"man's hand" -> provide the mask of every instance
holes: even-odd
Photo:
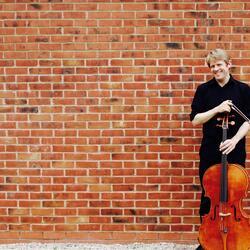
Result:
[[[250,128],[250,123],[247,121],[241,125],[241,126],[235,136],[234,136],[230,139],[228,139],[221,143],[219,149],[224,154],[228,154],[232,151],[233,151],[236,145],[240,140],[246,136]]]
[[[223,101],[220,105],[217,106],[217,111],[218,113],[229,112],[231,111],[231,107],[233,104],[231,100],[225,100],[227,101]]]
[[[226,140],[220,144],[220,151],[222,151],[222,154],[226,154],[227,155],[234,150],[235,147],[237,143],[238,142],[233,139],[228,139]]]

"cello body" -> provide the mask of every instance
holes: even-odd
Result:
[[[222,153],[221,158],[221,164],[215,164],[207,169],[203,177],[203,186],[205,191],[205,195],[211,200],[209,213],[202,217],[202,223],[199,230],[199,241],[203,249],[208,250],[250,250],[250,216],[246,213],[244,211],[242,207],[242,201],[247,195],[249,183],[249,178],[246,170],[240,164],[228,164],[227,159],[227,154]],[[228,121],[229,116],[227,112],[222,119],[222,143],[227,139]]]
[[[199,241],[204,250],[246,250],[250,249],[250,217],[242,210],[242,199],[247,196],[249,181],[248,175],[245,169],[241,165],[235,164],[227,164],[227,198],[226,202],[221,202],[221,186],[222,164],[217,164],[208,168],[203,177],[203,184],[205,191],[205,195],[210,198],[211,204],[209,213],[202,217],[202,223],[199,230]]]

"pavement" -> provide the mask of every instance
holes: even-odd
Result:
[[[198,245],[189,245],[170,243],[155,243],[147,244],[143,243],[123,244],[96,244],[74,243],[19,243],[17,244],[0,244],[0,250],[195,250]]]

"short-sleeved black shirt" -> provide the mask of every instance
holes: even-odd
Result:
[[[192,121],[196,114],[205,112],[217,106],[226,100],[230,100],[248,117],[250,117],[250,87],[246,84],[239,81],[230,76],[229,82],[225,85],[221,87],[214,78],[209,81],[198,86],[191,106],[192,110],[190,116],[190,120]],[[221,153],[219,150],[219,146],[222,140],[222,128],[218,126],[222,122],[217,121],[224,115],[219,113],[203,125],[203,136],[200,151],[200,158],[201,162],[207,162],[208,165],[218,163],[221,161]],[[239,141],[235,148],[227,157],[229,163],[237,163],[245,166],[246,153],[245,148],[245,137],[243,139]],[[236,123],[233,125],[229,125],[228,132],[228,138],[233,137],[245,120],[233,110],[229,113],[230,119]]]

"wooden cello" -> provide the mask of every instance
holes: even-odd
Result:
[[[246,197],[247,195],[249,180],[247,172],[241,165],[235,164],[227,164],[227,154],[222,154],[221,160],[221,164],[214,165],[208,168],[203,177],[203,186],[205,190],[205,195],[210,198],[211,204],[209,213],[202,217],[202,223],[199,230],[199,241],[203,249],[208,250],[250,250],[250,216],[245,213],[242,208],[242,199]],[[222,141],[227,140],[228,118],[228,113],[223,119],[222,126],[223,132]],[[249,120],[234,104],[232,108],[249,122]]]

